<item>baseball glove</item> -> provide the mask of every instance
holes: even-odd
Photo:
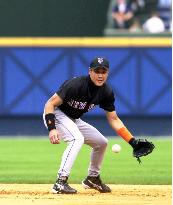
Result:
[[[143,139],[133,139],[135,138],[131,139],[129,143],[133,148],[133,156],[136,157],[138,162],[141,163],[140,157],[142,157],[147,155],[151,153],[155,147],[153,143],[148,141],[149,140]]]

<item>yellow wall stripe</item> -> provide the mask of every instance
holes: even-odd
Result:
[[[13,46],[18,47],[142,47],[168,47],[172,46],[172,39],[168,37],[128,37],[130,38],[124,37],[111,37],[103,38],[105,37],[99,38],[94,37],[88,38],[83,37],[79,38],[71,38],[61,37],[63,38],[48,37],[44,38],[40,37],[8,37],[0,37],[0,47],[9,47]]]

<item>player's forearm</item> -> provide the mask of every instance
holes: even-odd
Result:
[[[125,126],[123,123],[116,114],[115,112],[109,112],[111,113],[107,113],[107,116],[109,123],[113,130],[127,142],[129,143],[134,137],[133,136]]]
[[[55,115],[54,113],[55,107],[60,105],[61,103],[62,105],[62,99],[56,94],[54,94],[47,102],[45,105],[44,111],[45,113],[45,119],[47,127],[49,131],[56,129],[55,124]]]
[[[45,105],[45,110],[44,108],[45,112],[44,110],[45,114],[45,120],[47,127],[48,130],[50,131],[56,129],[55,124],[55,119],[54,110],[54,106],[48,101]]]
[[[110,124],[111,126],[119,136],[123,138],[125,141],[129,143],[131,139],[132,139],[134,138],[127,128],[125,126],[121,120],[119,119],[115,120],[113,120]]]
[[[124,127],[124,125],[122,121],[117,117],[111,117],[113,118],[109,118],[108,121],[113,130],[116,132],[123,127]]]

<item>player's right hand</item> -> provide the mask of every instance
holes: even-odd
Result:
[[[54,129],[50,131],[49,134],[49,138],[51,143],[54,144],[59,144],[60,142],[59,136],[58,135],[58,131],[55,129]]]

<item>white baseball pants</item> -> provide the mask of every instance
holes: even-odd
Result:
[[[92,149],[90,164],[88,170],[88,175],[91,176],[98,176],[98,175],[100,171],[101,165],[107,145],[108,140],[94,127],[80,119],[76,119],[76,120],[71,119],[61,111],[58,109],[55,110],[55,115],[56,119],[55,121],[56,129],[58,130],[60,139],[65,141],[67,144],[67,146],[62,156],[62,159],[60,167],[58,171],[58,175],[61,176],[69,176],[71,169],[78,154],[83,144],[86,144],[93,148]]]

